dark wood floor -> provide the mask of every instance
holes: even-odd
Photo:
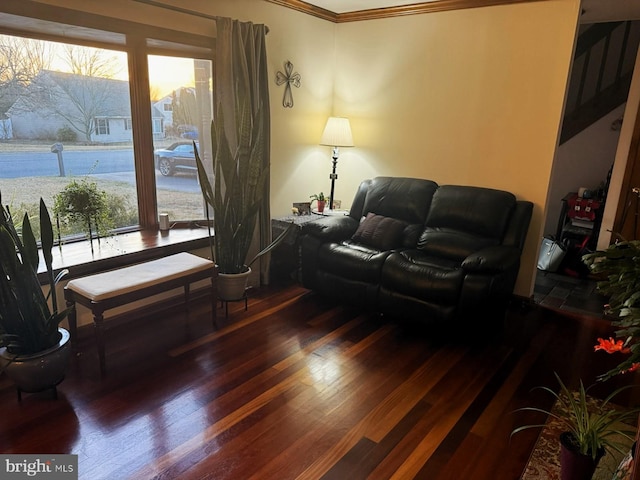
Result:
[[[540,384],[555,387],[554,370],[573,386],[581,376],[587,384],[611,365],[610,355],[592,352],[595,339],[611,330],[604,319],[567,317],[540,308],[511,307],[502,334],[465,340],[459,325],[452,325],[445,333],[419,332],[397,323],[331,303],[296,285],[252,291],[247,312],[241,303],[231,304],[228,320],[220,313],[222,328],[212,332],[207,300],[194,301],[190,315],[175,307],[160,315],[114,326],[107,331],[107,377],[101,380],[91,335],[79,341],[80,354],[59,389],[58,401],[46,393],[25,395],[19,404],[10,381],[0,376],[0,451],[7,453],[73,453],[78,455],[80,479],[322,479],[518,479],[539,432],[524,431],[510,439],[510,431],[520,423],[541,420],[512,411],[524,405],[550,406],[551,398],[532,387]],[[615,386],[607,381],[592,392],[598,397]]]

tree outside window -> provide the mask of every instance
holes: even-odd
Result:
[[[51,208],[54,197],[72,181],[88,179],[106,192],[113,218],[111,224],[118,228],[135,228],[138,223],[139,196],[136,187],[136,168],[149,169],[149,173],[156,176],[157,206],[158,213],[169,213],[172,221],[182,220],[190,221],[204,218],[203,203],[195,172],[185,168],[176,168],[174,176],[167,177],[160,174],[153,158],[135,160],[133,145],[134,123],[130,94],[127,53],[120,50],[102,49],[0,34],[0,191],[3,203],[10,206],[15,218],[21,218],[24,211],[35,212],[40,195]],[[175,142],[193,139],[202,128],[201,123],[209,123],[198,102],[211,103],[210,79],[206,88],[196,93],[194,77],[196,59],[148,55],[151,103],[142,115],[150,114],[154,151],[166,148]],[[62,144],[61,153],[54,153],[53,144]],[[64,170],[60,168],[58,154],[62,159]],[[209,74],[211,62],[207,60]]]

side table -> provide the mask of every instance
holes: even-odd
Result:
[[[300,249],[301,231],[304,224],[323,217],[315,214],[309,214],[307,215],[290,215],[271,219],[272,237],[275,238],[287,228],[289,224],[293,222],[296,225],[279,246],[271,252],[270,275],[271,280],[276,281],[292,281],[301,282],[300,269]]]

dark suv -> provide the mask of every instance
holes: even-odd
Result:
[[[178,170],[190,171],[195,173],[197,170],[194,149],[192,141],[181,141],[171,144],[168,148],[158,149],[154,151],[155,164],[157,168],[163,176],[171,176]]]

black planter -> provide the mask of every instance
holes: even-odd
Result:
[[[4,347],[0,349],[0,367],[6,368],[6,374],[16,385],[18,392],[36,392],[54,388],[64,379],[71,351],[69,332],[63,328],[58,328],[61,337],[58,343],[54,347],[32,355],[24,355],[16,357],[8,353]]]
[[[604,449],[600,449],[595,459],[590,455],[585,455],[581,454],[576,446],[574,436],[569,432],[562,432],[560,436],[561,450],[560,454],[561,480],[591,480],[597,466],[604,453]]]

